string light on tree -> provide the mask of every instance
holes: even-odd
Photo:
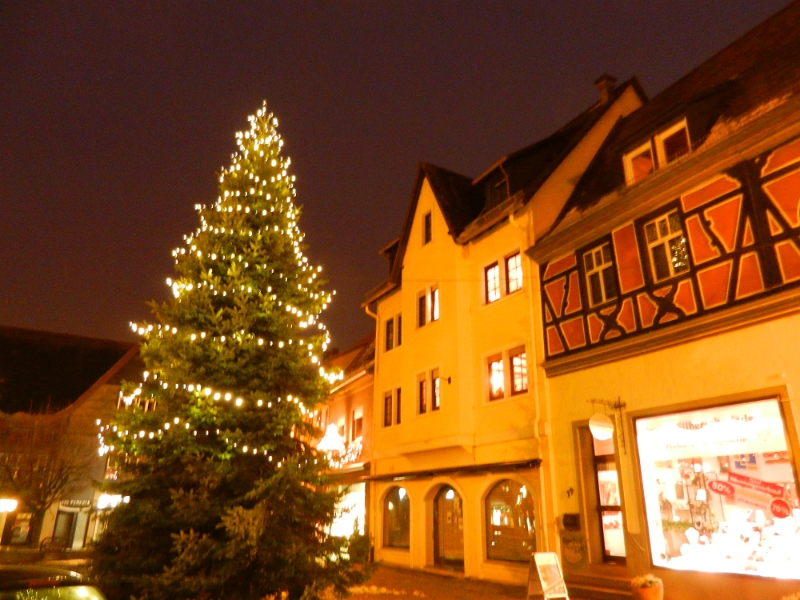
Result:
[[[249,119],[249,128],[236,134],[237,150],[219,176],[219,193],[215,203],[195,205],[200,223],[172,253],[176,272],[166,280],[171,296],[161,304],[151,303],[154,321],[130,325],[141,338],[140,355],[146,369],[140,381],[123,384],[116,416],[110,423],[98,422],[100,452],[115,461],[121,476],[104,491],[132,498],[111,513],[106,534],[96,545],[94,575],[109,586],[110,596],[162,598],[231,597],[264,597],[311,584],[356,582],[362,576],[351,570],[356,555],[344,541],[323,534],[333,517],[336,493],[326,491],[327,458],[305,442],[316,434],[310,419],[340,374],[320,366],[331,339],[320,317],[335,295],[323,289],[322,268],[309,263],[300,229],[295,183],[275,118],[263,107]],[[291,547],[267,540],[292,538]],[[252,540],[258,540],[259,553],[251,553]]]

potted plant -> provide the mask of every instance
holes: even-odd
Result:
[[[663,600],[663,585],[661,579],[651,574],[645,574],[632,579],[631,584],[632,596],[633,600]]]

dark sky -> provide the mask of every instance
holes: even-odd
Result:
[[[265,98],[278,119],[294,169],[310,257],[323,266],[337,297],[325,317],[337,346],[346,347],[374,326],[359,306],[363,295],[386,275],[386,265],[376,251],[400,233],[418,161],[423,160],[475,177],[495,160],[552,132],[597,99],[593,81],[606,70],[622,80],[636,74],[651,96],[783,6],[787,0],[649,0],[403,1],[117,2],[0,0],[0,324],[115,339],[131,339],[127,322],[148,317],[145,300],[165,298],[172,265],[170,252],[197,223],[193,205],[215,201],[218,170],[229,163],[234,137]]]

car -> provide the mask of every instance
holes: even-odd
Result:
[[[46,566],[22,565],[5,565],[0,567],[0,600],[105,600],[103,594],[96,588],[90,585],[84,576],[74,571]]]

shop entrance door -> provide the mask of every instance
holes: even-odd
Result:
[[[442,486],[434,500],[434,565],[444,568],[459,571],[464,571],[463,509],[462,500],[456,491],[450,486]]]

